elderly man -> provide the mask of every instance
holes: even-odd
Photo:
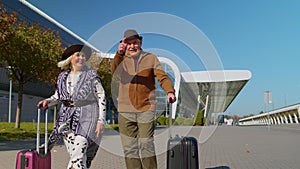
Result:
[[[142,50],[142,37],[134,30],[125,30],[123,39],[121,40],[114,58],[111,69],[112,73],[119,79],[118,102],[118,109],[119,115],[118,119],[119,123],[119,127],[125,158],[127,169],[157,169],[157,163],[154,144],[154,118],[156,102],[155,91],[156,87],[155,82],[156,78],[160,85],[164,89],[167,94],[168,101],[174,102],[176,101],[175,92],[171,80],[163,70],[157,56]]]

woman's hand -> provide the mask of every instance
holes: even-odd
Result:
[[[103,123],[99,122],[98,121],[95,132],[97,137],[99,137],[102,132],[104,131],[105,125]]]
[[[48,101],[47,100],[43,100],[39,102],[37,106],[41,109],[45,110],[46,109],[48,108]]]

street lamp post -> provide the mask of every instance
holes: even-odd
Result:
[[[9,124],[11,121],[11,112],[12,98],[12,80],[10,77],[9,82],[10,82],[9,87],[9,106],[8,119]],[[7,70],[8,68],[10,75],[12,70],[12,66],[7,66]]]
[[[268,113],[268,123],[267,121],[268,125],[269,127],[270,125],[270,113],[268,109],[268,105],[271,104],[272,104],[272,92],[270,91],[265,91],[264,94],[264,101],[266,105],[266,110]]]
[[[11,120],[11,109],[12,105],[11,107],[12,103],[12,81],[10,78],[10,82],[9,95],[9,112],[8,121],[10,124]]]

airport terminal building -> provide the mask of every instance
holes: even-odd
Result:
[[[210,116],[214,113],[221,113],[226,111],[226,110],[242,89],[251,78],[251,73],[247,70],[228,70],[198,71],[180,72],[174,61],[162,56],[158,56],[164,69],[174,82],[174,86],[176,91],[176,95],[178,99],[176,103],[172,105],[172,117],[174,118],[178,116],[187,117],[194,117],[199,110],[203,111],[206,118],[211,119]],[[21,15],[18,15],[24,20],[30,23],[40,23],[40,25],[48,27],[52,30],[59,30],[63,45],[65,47],[75,43],[81,43],[89,46],[93,48],[95,52],[102,53],[86,41],[29,3],[23,0],[2,0],[1,2],[9,11],[21,11]],[[50,84],[42,83],[29,83],[24,86],[24,91],[22,112],[21,121],[31,122],[36,120],[36,103],[41,99],[46,98],[52,95],[55,89]],[[15,115],[17,104],[17,92],[12,86],[12,90],[10,93],[10,82],[7,76],[8,72],[6,67],[2,67],[0,70],[0,121],[8,121],[9,117],[13,121],[15,121]],[[165,97],[165,93],[158,87],[157,94],[158,103],[157,106],[157,116],[161,115],[164,112],[167,116],[167,103]],[[108,109],[107,116],[107,120],[112,121],[111,111]],[[112,59],[113,54],[107,54],[104,56]],[[103,57],[100,53],[98,57]],[[48,113],[53,116],[53,113]]]

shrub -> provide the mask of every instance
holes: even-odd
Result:
[[[177,125],[183,125],[185,118],[181,117],[177,117],[174,124]]]
[[[110,129],[117,130],[118,132],[119,128],[119,125],[117,124],[108,124],[104,127],[108,128],[112,128]]]
[[[183,122],[183,125],[186,126],[192,126],[194,123],[194,119],[192,118],[185,118]]]
[[[159,116],[156,121],[159,125],[166,125],[166,120],[168,120],[168,118],[164,116]]]
[[[199,126],[203,126],[203,121],[204,123],[203,118],[203,112],[200,110],[198,110],[197,115],[195,120],[194,125]]]
[[[169,118],[167,117],[165,121],[165,124],[168,125],[169,125]],[[174,124],[175,120],[176,119],[172,119],[172,124]]]
[[[155,120],[154,118],[154,126],[159,125],[156,118]]]

